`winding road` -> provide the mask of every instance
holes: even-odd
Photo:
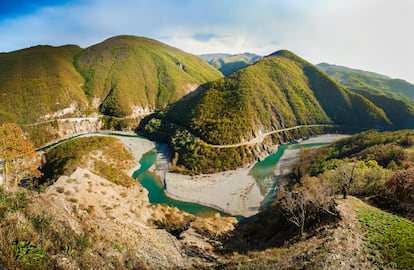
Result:
[[[119,117],[114,116],[100,115],[88,117],[76,117],[62,118],[58,118],[47,120],[32,123],[26,124],[20,124],[20,126],[35,126],[48,123],[51,123],[55,121],[59,121],[63,122],[67,121],[69,122],[80,121],[85,121],[83,120],[90,121],[96,121],[104,117],[109,117],[113,119],[118,120],[134,119],[139,117],[143,117],[147,116],[153,112],[149,113],[143,114],[137,116],[133,116]]]
[[[246,142],[239,143],[235,144],[219,145],[210,144],[205,142],[206,145],[210,147],[219,148],[229,148],[242,146],[251,145],[262,143],[265,137],[270,135],[273,134],[291,130],[307,127],[321,127],[334,126],[336,125],[328,124],[315,124],[311,125],[300,125],[292,127],[281,129],[271,131],[260,135]]]
[[[217,148],[230,148],[244,146],[259,144],[263,142],[264,138],[272,134],[279,133],[291,130],[308,127],[319,127],[336,126],[331,124],[313,124],[309,125],[299,125],[292,127],[275,130],[264,133],[248,141],[235,144],[219,145],[211,144],[206,142],[200,138],[196,137],[205,143],[205,145],[210,147]],[[67,138],[61,139],[51,142],[44,146],[38,148],[36,151],[41,151],[44,149],[46,149],[52,145],[56,145],[69,139],[92,134],[103,135],[110,133],[117,133],[110,131],[96,131],[98,132],[83,133],[74,135]],[[90,119],[96,120],[104,116],[101,115],[96,117],[76,118],[66,118],[44,121],[30,124],[22,125],[25,126],[31,126],[46,123],[52,122],[56,120],[67,121],[92,120]],[[132,134],[126,134],[122,132],[118,133],[125,135],[130,135],[135,136]],[[128,117],[122,118],[113,117],[119,119],[125,119]]]

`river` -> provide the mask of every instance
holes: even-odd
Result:
[[[278,148],[277,152],[266,157],[263,161],[257,162],[251,170],[249,174],[253,175],[257,182],[262,193],[265,196],[261,204],[261,209],[266,208],[272,204],[275,200],[280,182],[284,176],[280,173],[282,172],[277,172],[277,166],[279,161],[283,156],[286,150],[296,150],[301,148],[305,148],[318,147],[330,144],[330,142],[304,143],[291,142],[293,143],[281,145]]]
[[[164,191],[164,187],[163,185],[155,173],[147,171],[152,167],[156,161],[157,154],[155,150],[151,150],[143,155],[140,161],[140,168],[133,173],[132,177],[138,180],[141,184],[149,193],[149,201],[153,204],[166,204],[173,207],[177,207],[179,209],[187,212],[192,214],[211,213],[209,212],[215,213],[220,211],[213,208],[194,203],[184,202],[172,199],[166,196]]]
[[[175,207],[192,214],[197,214],[211,212],[225,214],[218,210],[200,204],[180,201],[172,199],[166,196],[164,191],[164,187],[159,177],[154,172],[148,171],[157,161],[157,152],[155,148],[154,149],[146,153],[141,157],[139,169],[133,172],[132,177],[138,180],[149,193],[149,201],[154,204],[166,204],[170,206]],[[295,149],[303,147],[315,147],[328,144],[330,142],[324,142],[323,140],[312,143],[301,144],[293,143],[279,146],[279,147],[276,153],[270,155],[262,161],[255,164],[250,173],[256,180],[262,192],[265,196],[261,207],[266,207],[274,200],[279,183],[275,171],[276,166],[286,149]],[[98,135],[122,136],[142,138],[142,137],[135,135],[127,135],[115,133],[92,133],[85,136]],[[37,151],[43,151],[67,140],[66,139],[41,148]],[[78,135],[77,137],[86,135]]]
[[[171,199],[165,194],[163,185],[159,177],[154,173],[148,171],[148,169],[154,165],[156,161],[156,151],[150,151],[143,155],[140,161],[141,166],[140,169],[134,172],[133,178],[138,180],[149,192],[149,199],[151,203],[158,204],[164,203],[170,206],[176,207],[184,211],[195,214],[218,211],[213,208],[207,207],[200,204],[180,201]],[[275,168],[279,160],[282,156],[286,149],[297,149],[303,147],[314,147],[324,145],[327,143],[303,144],[291,143],[289,144],[279,146],[277,152],[268,156],[263,161],[257,162],[250,172],[254,177],[265,195],[264,199],[262,203],[262,207],[266,207],[273,201],[277,191],[278,183],[275,173]]]

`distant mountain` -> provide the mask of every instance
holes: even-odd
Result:
[[[197,56],[203,59],[208,62],[213,61],[213,60],[225,57],[229,57],[233,55],[234,54],[224,53],[212,53],[208,54],[202,54]]]
[[[376,93],[384,93],[392,95],[395,94],[412,99],[414,99],[414,85],[406,81],[399,79],[393,79],[387,76],[371,72],[355,69],[350,68],[342,66],[333,65],[325,63],[321,63],[316,65],[325,72],[332,77],[338,82],[352,89],[369,91]]]
[[[231,54],[219,53],[217,54],[207,54],[199,55],[199,57],[205,60],[210,64],[222,72],[226,76],[231,74],[238,70],[246,67],[253,64],[262,58],[262,56],[250,53],[236,54]]]
[[[384,111],[392,122],[395,129],[399,129],[414,128],[414,85],[399,79],[392,79],[384,75],[371,72],[323,63],[316,65],[321,69],[334,78],[338,82],[346,86],[352,91],[362,95]]]
[[[350,127],[387,129],[392,128],[393,124],[384,111],[362,96],[349,90],[336,82],[315,66],[288,51],[282,50],[270,55],[250,66],[222,79],[217,80],[205,86],[203,90],[192,93],[170,106],[163,113],[158,116],[160,122],[153,121],[144,130],[150,133],[158,128],[168,128],[169,139],[173,145],[178,145],[177,152],[186,155],[186,159],[182,159],[180,163],[193,170],[203,170],[198,167],[194,168],[191,164],[202,164],[204,161],[196,162],[197,153],[204,152],[204,159],[210,159],[206,154],[212,151],[211,160],[220,156],[221,150],[200,150],[203,146],[195,140],[192,144],[187,136],[184,144],[176,143],[183,139],[171,130],[172,126],[183,128],[206,143],[218,145],[235,144],[248,141],[266,132],[300,125],[329,124],[342,125]],[[239,153],[232,153],[232,159],[237,160],[241,163],[246,162],[251,158],[252,149],[239,149]],[[218,170],[224,161],[220,163],[208,163],[209,170],[215,166]],[[196,151],[192,157],[187,157],[191,151]]]
[[[168,104],[177,100],[184,95],[196,89],[199,85],[223,77],[218,71],[197,57],[154,40],[131,36],[117,36],[86,49],[71,45],[59,47],[39,46],[13,52],[0,54],[0,118],[0,122],[8,122],[29,123],[62,117],[87,115],[92,112],[98,112],[114,116],[135,116],[163,108]]]

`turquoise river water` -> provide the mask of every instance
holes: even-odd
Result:
[[[164,187],[159,178],[155,174],[148,171],[148,169],[156,162],[156,152],[152,150],[143,155],[140,161],[141,168],[133,173],[133,178],[138,180],[149,192],[149,201],[154,204],[166,204],[170,206],[175,207],[192,214],[197,214],[209,212],[219,212],[218,210],[195,203],[178,201],[165,196]],[[294,143],[279,146],[277,152],[269,156],[265,159],[255,164],[250,173],[259,181],[271,177],[275,177],[275,173],[274,173],[276,165],[285,150],[289,148],[310,147],[314,147],[324,145],[324,143],[320,144],[306,144],[298,145]],[[277,183],[275,183],[267,193],[262,205],[265,207],[273,201],[277,190]]]
[[[155,174],[148,171],[148,170],[155,162],[157,153],[153,150],[144,154],[141,159],[140,162],[141,167],[133,173],[132,177],[138,180],[144,188],[148,190],[149,194],[149,201],[154,204],[166,204],[170,206],[174,207],[192,214],[197,214],[213,212],[219,212],[218,210],[209,207],[194,203],[178,201],[170,198],[165,195],[164,189],[163,185]]]
[[[144,154],[140,161],[140,168],[133,173],[132,177],[138,180],[149,193],[149,201],[154,204],[166,204],[170,206],[175,207],[192,214],[197,214],[211,212],[225,214],[213,208],[195,203],[185,202],[175,200],[168,197],[165,194],[163,185],[157,176],[153,173],[148,171],[156,161],[157,154],[155,149]],[[286,149],[290,148],[313,147],[325,145],[327,143],[303,144],[290,143],[290,144],[279,146],[277,152],[270,155],[262,161],[256,163],[250,172],[255,178],[258,181],[268,178],[276,177],[274,172],[276,165]],[[264,208],[273,201],[277,190],[278,183],[276,181],[271,188],[267,192],[262,204]],[[36,150],[39,151],[43,151],[59,144],[67,140],[73,139],[83,135],[80,135],[59,141]],[[115,133],[105,132],[101,132],[101,134],[114,136],[135,137],[142,137],[135,135],[126,135]]]

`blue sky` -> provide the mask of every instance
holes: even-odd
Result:
[[[409,0],[242,0],[44,0],[0,0],[0,52],[6,52],[41,44],[55,45],[76,44],[87,47],[116,35],[124,34],[151,37],[194,54],[220,52],[237,53],[245,51],[265,55],[280,49],[288,49],[314,63],[325,62],[373,71],[414,82],[414,40],[412,27],[414,26],[414,1]]]

